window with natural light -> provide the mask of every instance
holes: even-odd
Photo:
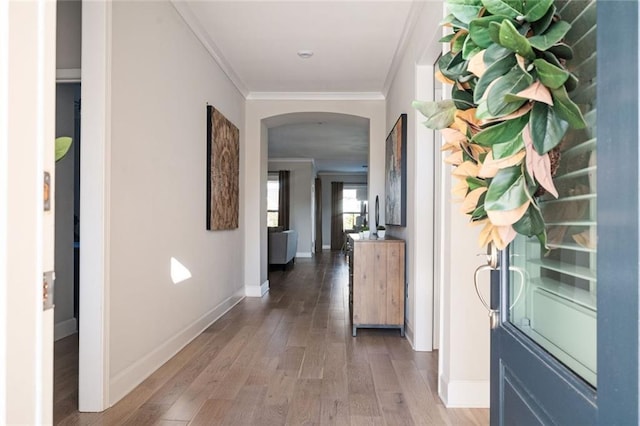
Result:
[[[273,227],[278,226],[278,218],[279,196],[279,183],[277,175],[270,175],[268,179],[267,186],[267,227]]]
[[[364,225],[366,214],[368,207],[368,202],[366,198],[366,186],[364,185],[343,188],[343,229],[347,230],[356,229]]]

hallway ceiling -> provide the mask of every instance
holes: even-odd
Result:
[[[324,113],[300,113],[286,117],[282,124],[276,122],[269,130],[269,138],[268,151],[270,160],[293,158],[310,158],[314,159],[316,170],[320,172],[336,172],[340,173],[367,172],[369,140],[369,120],[361,117]]]
[[[249,1],[243,0],[173,0],[173,4],[221,67],[247,99],[309,98],[320,99],[384,99],[397,68],[409,35],[416,23],[417,12],[426,4],[424,0],[294,0],[282,1],[260,0]],[[318,172],[365,172],[368,161],[368,120],[356,120],[327,116],[302,115],[270,129],[269,158],[314,158]],[[310,50],[314,54],[306,60],[296,54],[302,50]]]

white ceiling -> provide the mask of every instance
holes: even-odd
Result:
[[[369,120],[361,117],[324,113],[301,113],[287,115],[287,121],[291,124],[282,124],[269,128],[269,143],[268,150],[270,159],[303,158],[314,158],[316,169],[320,172],[367,172],[369,131]]]
[[[207,0],[174,0],[174,5],[238,89],[249,99],[286,97],[295,94],[326,94],[383,99],[398,65],[398,60],[402,53],[423,1],[399,0],[384,1],[342,0],[236,1]],[[315,158],[318,171],[363,171],[362,165],[368,162],[368,123],[328,116],[311,117],[300,115],[298,122],[294,120],[270,130],[269,158]],[[300,50],[311,50],[315,53],[308,59],[300,59],[296,53]]]

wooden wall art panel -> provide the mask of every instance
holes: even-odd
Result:
[[[239,209],[239,129],[213,106],[207,106],[207,211],[206,230],[221,230],[234,229],[238,227]]]

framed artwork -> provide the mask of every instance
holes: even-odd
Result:
[[[385,223],[389,225],[406,226],[406,190],[407,182],[406,149],[407,114],[401,114],[386,139],[385,170],[385,192],[386,196]]]
[[[234,229],[238,227],[239,211],[239,129],[211,105],[207,105],[207,187],[206,230],[223,230]]]

